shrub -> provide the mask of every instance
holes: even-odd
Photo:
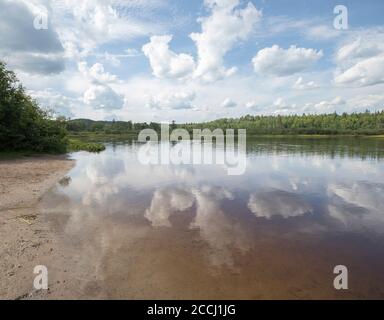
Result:
[[[25,90],[16,77],[14,72],[7,70],[4,63],[0,62],[0,151],[10,151],[29,150],[37,152],[65,152],[67,143],[65,124],[63,120],[55,120],[51,117],[50,112],[39,107],[36,101],[26,94]]]

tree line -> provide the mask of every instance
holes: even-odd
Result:
[[[202,129],[207,128],[213,130],[217,128],[226,129],[247,129],[247,134],[251,136],[255,135],[314,134],[326,135],[345,134],[367,135],[384,134],[384,111],[371,112],[367,111],[366,112],[349,114],[345,113],[341,114],[334,113],[330,114],[321,114],[317,115],[311,114],[278,116],[256,116],[248,115],[238,118],[226,118],[215,120],[210,122],[198,123],[171,124],[171,129],[176,128],[183,128],[191,132],[195,129]],[[87,119],[77,119],[67,121],[67,129],[71,132],[91,132],[111,134],[122,134],[137,133],[141,130],[147,128],[151,128],[159,132],[161,124],[152,122],[148,123],[134,123],[131,121],[94,121]]]
[[[364,134],[368,135],[384,133],[384,111],[379,111],[371,113],[367,110],[366,112],[349,114],[345,113],[339,114],[335,113],[329,114],[321,114],[317,115],[313,114],[291,115],[281,116],[282,115],[272,116],[256,116],[248,115],[238,118],[228,118],[220,119],[202,124],[190,123],[181,126],[189,130],[203,127],[212,129],[214,128],[231,129],[247,129],[247,135],[274,134],[326,134],[330,135],[335,134]]]

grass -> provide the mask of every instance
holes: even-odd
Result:
[[[69,152],[82,151],[95,152],[97,153],[105,150],[105,146],[104,145],[100,143],[90,142],[86,142],[75,139],[69,139],[68,150]]]
[[[30,151],[0,151],[0,160],[9,160],[16,159],[24,157],[31,156],[36,154],[36,152]]]
[[[68,142],[67,152],[86,151],[91,152],[95,152],[97,153],[105,150],[105,146],[101,143],[91,142],[87,142],[76,139],[70,138]],[[36,156],[48,154],[59,154],[57,153],[40,153],[35,151],[25,150],[19,151],[0,151],[0,160],[9,160],[18,159],[26,157]]]

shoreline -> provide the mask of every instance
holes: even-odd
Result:
[[[37,203],[40,197],[62,178],[73,167],[75,162],[69,159],[67,155],[43,155],[37,156],[20,157],[12,159],[0,160],[0,212],[9,209],[16,209],[22,207],[31,206]]]
[[[247,138],[297,138],[346,138],[369,138],[382,139],[384,138],[384,134],[372,134],[350,133],[328,134],[316,134],[294,133],[288,133],[260,134],[255,133],[247,131]],[[97,132],[80,132],[76,133],[72,132],[69,133],[69,137],[73,139],[88,139],[99,138],[103,139],[124,138],[137,138],[139,133],[139,132],[117,133],[113,134],[109,133]],[[237,134],[237,130],[239,129],[235,129],[235,137]],[[209,130],[213,130],[217,128],[213,128]],[[156,132],[159,134],[161,132]]]
[[[54,262],[58,264],[65,263],[56,255],[60,253],[60,245],[54,232],[41,215],[37,205],[40,199],[47,191],[53,187],[73,168],[75,161],[69,159],[67,155],[41,155],[39,156],[18,157],[0,161],[0,232],[1,236],[0,251],[0,299],[39,299],[49,296],[52,289],[47,292],[36,292],[33,288],[34,275],[33,270],[36,265],[45,265]]]

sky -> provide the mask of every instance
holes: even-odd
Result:
[[[153,121],[200,122],[226,117],[237,117],[245,115],[278,115],[310,113],[353,112],[383,110],[384,103],[384,1],[378,0],[359,1],[355,0],[323,1],[292,0],[94,0],[0,0],[0,58],[14,71],[29,93],[43,106],[53,109],[58,114],[73,118],[87,118],[97,120],[131,120],[135,122]],[[343,28],[335,28],[334,22],[342,18]],[[348,10],[341,12],[333,9],[341,4]]]

